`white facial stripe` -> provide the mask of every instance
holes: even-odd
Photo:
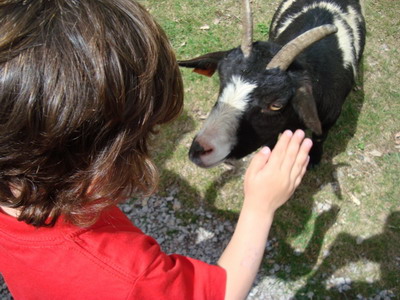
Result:
[[[211,166],[223,160],[230,152],[232,147],[236,142],[236,131],[238,127],[240,118],[247,107],[249,96],[256,87],[257,85],[243,81],[240,77],[235,76],[230,83],[229,82],[219,97],[217,104],[212,110],[202,127],[197,136],[197,140],[202,144],[210,146],[214,149],[214,152],[203,159],[203,161],[207,166]]]
[[[239,76],[233,76],[231,82],[227,84],[218,100],[218,103],[225,103],[239,110],[240,111],[244,111],[247,105],[248,101],[248,97],[251,92],[255,89],[256,85],[254,84],[243,81]]]
[[[335,19],[334,24],[339,29],[337,34],[339,47],[343,54],[344,66],[351,66],[355,76],[356,74],[357,58],[360,51],[360,34],[357,29],[362,17],[350,6],[348,6],[348,12],[342,11],[340,7],[332,3],[326,2],[319,2],[303,8],[299,13],[294,14],[284,21],[278,30],[276,37],[286,30],[289,25],[297,18],[311,10],[317,8],[321,8],[327,10],[333,14]],[[351,32],[348,32],[347,26],[351,27]]]

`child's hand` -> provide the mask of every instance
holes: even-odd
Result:
[[[244,187],[245,198],[244,205],[248,208],[257,212],[274,214],[275,211],[288,200],[300,183],[302,178],[305,173],[309,158],[308,154],[312,146],[312,141],[306,137],[302,130],[297,130],[294,134],[288,130],[282,134],[271,154],[269,148],[265,147],[254,156],[245,174]]]
[[[303,131],[299,130],[294,134],[290,131],[285,131],[280,138],[271,154],[269,148],[264,148],[254,156],[245,174],[244,186],[245,198],[235,231],[230,242],[217,263],[227,271],[226,299],[244,299],[249,291],[261,262],[269,232],[276,209],[286,202],[299,184],[305,172],[309,159],[308,154],[312,146],[311,139],[304,139],[305,135]]]

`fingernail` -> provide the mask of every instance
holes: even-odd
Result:
[[[295,134],[300,137],[304,137],[305,135],[304,131],[302,130],[296,130]]]
[[[306,138],[303,143],[306,143],[304,144],[310,148],[312,147],[313,143],[311,139],[307,138]]]
[[[285,130],[284,134],[290,137],[294,134],[293,133],[291,130]]]
[[[269,147],[263,147],[261,150],[262,153],[266,155],[268,155],[271,151]]]

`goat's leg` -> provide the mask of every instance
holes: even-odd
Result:
[[[312,136],[313,146],[310,152],[310,157],[309,168],[312,168],[319,164],[321,160],[323,153],[323,144],[325,141],[328,135],[328,130],[323,130],[323,134],[321,135],[317,135],[313,133]]]

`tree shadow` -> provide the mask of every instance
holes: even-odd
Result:
[[[357,297],[376,296],[380,299],[389,299],[400,293],[400,244],[398,244],[400,233],[400,211],[394,211],[387,218],[384,227],[383,232],[364,240],[362,238],[346,233],[339,234],[333,243],[329,250],[329,254],[323,261],[307,282],[296,294],[296,299],[302,299],[310,292],[319,291],[318,296],[328,296],[332,299],[357,299]],[[353,281],[343,278],[334,277],[336,271],[358,262],[373,262],[379,264],[380,270],[380,279],[371,278],[364,281]],[[353,265],[353,272],[361,271],[362,266]],[[394,281],[398,284],[393,285]]]

